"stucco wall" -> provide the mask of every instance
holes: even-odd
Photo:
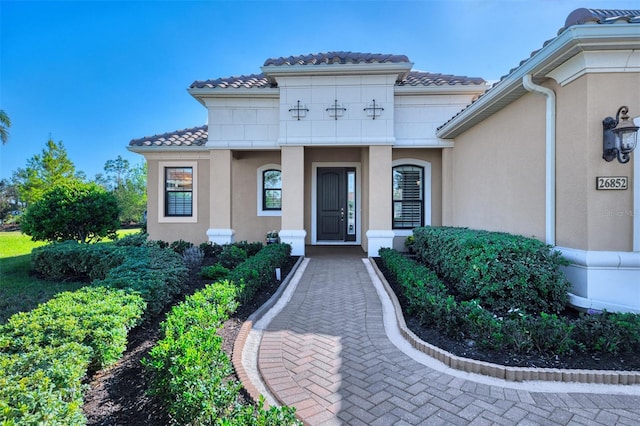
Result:
[[[444,225],[469,227],[478,229],[497,230],[534,237],[544,240],[545,230],[545,177],[544,173],[545,155],[544,133],[545,101],[543,95],[527,94],[456,138],[455,147],[445,154],[445,166],[450,169],[443,171],[444,176],[449,180],[446,184],[448,204],[443,210],[446,214],[442,221]]]
[[[176,160],[175,154],[169,153],[146,154],[148,168],[147,203],[147,228],[150,239],[171,242],[182,239],[198,245],[207,240],[206,232],[209,226],[209,193],[200,186],[198,190],[197,217],[197,223],[159,223],[159,205],[162,194],[159,190],[163,173],[160,167],[160,163],[169,161],[173,163],[183,161],[191,163],[195,161],[197,165],[197,173],[195,177],[199,183],[207,185],[209,178],[209,166],[208,153],[201,154],[195,153],[182,155],[180,160]]]
[[[558,98],[558,157],[557,180],[558,184],[557,245],[585,250],[608,251],[632,251],[633,189],[633,162],[637,156],[635,151],[629,164],[621,164],[616,160],[609,162],[602,160],[602,120],[609,116],[614,117],[619,107],[625,105],[629,107],[631,117],[640,115],[640,73],[595,73],[582,76],[563,87],[556,87]],[[596,190],[596,180],[597,176],[628,176],[629,189],[622,191],[610,191]]]
[[[264,242],[268,231],[281,229],[281,216],[257,216],[258,168],[267,164],[280,164],[280,151],[235,151],[232,163],[232,228],[235,232],[235,241],[259,241]]]

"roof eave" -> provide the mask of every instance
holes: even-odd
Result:
[[[138,146],[130,146],[132,145],[126,147],[129,151],[140,154],[150,153],[167,152],[175,152],[179,151],[183,152],[188,150],[190,152],[205,152],[209,151],[209,148],[205,146],[181,145],[177,146],[154,145]]]
[[[187,88],[188,93],[201,103],[201,104],[206,106],[205,99],[210,98],[227,98],[231,97],[236,98],[275,98],[279,97],[279,88]]]
[[[440,94],[444,95],[449,94],[465,94],[478,95],[484,92],[490,88],[490,85],[486,84],[457,84],[453,85],[446,84],[442,85],[414,86],[396,86],[393,91],[397,95],[425,95]]]
[[[356,74],[360,75],[367,74],[373,75],[390,74],[397,74],[401,80],[409,73],[413,66],[413,62],[384,62],[382,63],[365,63],[343,64],[291,65],[274,65],[262,66],[261,71],[266,75],[270,77],[291,76],[330,75],[351,75]]]
[[[640,49],[640,25],[634,24],[605,25],[599,24],[584,24],[578,26],[574,26],[567,29],[528,59],[479,99],[437,130],[436,135],[440,138],[447,139],[454,138],[517,99],[527,92],[522,85],[522,78],[529,73],[538,83],[548,78],[545,76],[552,70],[581,51],[609,49]]]

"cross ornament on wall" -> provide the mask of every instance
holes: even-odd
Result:
[[[337,99],[336,99],[331,107],[325,109],[328,111],[330,116],[332,116],[337,120],[339,115],[340,116],[341,116],[343,111],[346,111],[347,109],[343,107],[338,106],[338,102]]]
[[[296,118],[299,122],[300,118],[300,117],[304,117],[306,115],[305,113],[309,111],[309,109],[304,107],[301,107],[300,100],[298,100],[296,106],[293,106],[295,107],[289,109],[289,112],[292,112],[292,116]]]
[[[372,118],[374,121],[376,117],[381,115],[381,111],[384,111],[384,108],[379,106],[379,103],[377,106],[374,98],[372,102],[371,106],[367,107],[362,110],[367,111],[367,114],[372,116]]]

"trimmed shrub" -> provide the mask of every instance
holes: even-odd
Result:
[[[288,407],[263,409],[261,400],[260,407],[244,406],[237,402],[242,384],[229,378],[234,369],[222,347],[222,339],[217,333],[222,324],[237,307],[236,294],[237,288],[231,283],[226,281],[209,285],[202,290],[186,298],[184,302],[172,309],[162,327],[164,336],[142,362],[151,375],[150,393],[160,398],[177,424],[266,425],[280,425],[299,424],[295,419],[293,409]]]
[[[0,352],[0,424],[7,425],[29,424],[58,425],[62,426],[87,424],[82,409],[84,388],[82,382],[89,364],[92,350],[88,347],[78,343],[72,342],[53,347],[34,347],[31,351],[9,354]]]
[[[187,298],[184,302],[173,308],[162,326],[164,336],[151,351],[149,355],[143,362],[148,371],[152,373],[150,393],[162,399],[172,417],[180,424],[211,424],[227,413],[241,387],[238,382],[226,380],[233,370],[230,362],[222,348],[222,338],[216,333],[231,312],[238,308],[235,299],[235,287],[227,282],[211,285]]]
[[[112,268],[104,279],[94,281],[91,286],[101,286],[128,290],[139,294],[147,303],[147,313],[152,315],[161,312],[183,289],[187,278],[188,270],[180,256],[171,250],[154,247],[142,247],[138,248],[132,247],[127,252],[128,256],[122,264]]]
[[[69,240],[73,240],[83,243],[100,241],[104,237],[114,238],[120,225],[118,218],[119,212],[118,202],[114,195],[108,192],[96,183],[86,183],[74,180],[68,183],[55,185],[43,194],[42,198],[34,203],[30,204],[21,222],[21,228],[24,233],[31,236],[33,241],[50,241],[57,242]]]
[[[86,287],[77,291],[61,293],[32,311],[14,314],[6,324],[0,325],[0,424],[84,425],[86,421],[82,412],[83,379],[89,370],[96,370],[115,363],[126,349],[128,331],[139,322],[144,309],[144,301],[137,295],[111,289]]]
[[[591,315],[581,314],[576,320],[547,313],[530,314],[518,309],[512,310],[503,316],[499,316],[484,307],[476,300],[457,302],[453,296],[446,294],[445,288],[434,273],[392,249],[380,249],[380,257],[389,274],[400,286],[409,306],[410,313],[418,317],[422,324],[432,326],[449,337],[457,340],[472,339],[480,347],[501,351],[509,350],[521,354],[536,353],[546,355],[561,355],[576,352],[617,354],[622,352],[633,353],[640,351],[640,315],[627,313],[603,313],[599,315]]]
[[[219,281],[223,280],[227,278],[230,270],[221,265],[222,264],[217,263],[217,264],[211,266],[205,267],[201,269],[200,274],[203,278],[210,279],[214,281]]]
[[[265,246],[254,256],[245,261],[232,270],[228,277],[239,289],[239,299],[240,303],[245,303],[253,298],[256,293],[262,286],[267,285],[273,280],[276,268],[284,266],[289,260],[291,253],[291,246],[287,244],[271,244]]]
[[[187,278],[188,270],[181,256],[171,250],[163,249],[156,246],[117,246],[113,244],[80,244],[72,242],[67,242],[35,248],[32,253],[32,263],[35,270],[41,275],[50,280],[81,280],[92,281],[92,286],[118,288],[138,293],[147,303],[148,314],[158,314],[184,287]]]
[[[200,249],[203,250],[205,257],[215,257],[219,255],[221,253],[223,246],[221,245],[209,242],[205,242],[200,244]]]
[[[125,260],[126,252],[115,250],[112,244],[82,244],[71,241],[33,248],[31,255],[32,267],[37,274],[49,280],[56,281],[87,281],[104,278],[113,267],[119,265]]]
[[[114,241],[114,244],[118,246],[133,246],[137,247],[146,246],[148,242],[148,234],[145,232],[138,232],[138,233],[126,235]]]
[[[92,349],[91,362],[90,366],[96,370],[112,364],[119,359],[126,348],[128,331],[140,321],[145,305],[140,296],[112,289],[86,287],[77,291],[60,293],[49,301],[28,312],[24,312],[13,315],[6,324],[0,326],[0,352],[12,354],[25,353],[37,348],[57,347],[69,343],[80,343]]]
[[[496,313],[505,314],[514,309],[532,313],[542,312],[553,313],[560,313],[567,305],[570,286],[559,266],[567,264],[558,251],[552,251],[550,246],[535,239],[503,233],[471,230],[462,228],[434,227],[424,227],[414,229],[415,242],[413,246],[420,261],[433,270],[447,283],[452,286],[463,300],[477,299],[482,306]]]
[[[247,253],[247,257],[251,257],[256,255],[264,246],[261,242],[252,242],[250,243],[246,241],[241,241],[233,243],[233,245],[240,248],[246,252]]]
[[[183,254],[186,249],[192,247],[193,245],[191,242],[185,241],[181,239],[171,243],[169,247],[170,248],[177,253],[181,255]]]
[[[228,244],[223,246],[222,250],[218,257],[219,263],[223,266],[229,269],[233,269],[248,258],[247,252],[243,249],[237,246],[232,244]]]

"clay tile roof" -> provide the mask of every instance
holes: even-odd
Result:
[[[593,9],[579,8],[570,13],[566,19],[564,27],[560,28],[557,33],[558,36],[567,29],[575,25],[592,24],[610,24],[621,23],[640,24],[640,10]],[[504,75],[488,90],[483,94],[474,100],[472,103],[478,102],[489,94],[495,87],[499,85],[524,64],[555,39],[555,37],[544,42],[542,48],[536,50],[530,53],[529,57],[521,61],[517,67],[510,69],[508,73]],[[465,111],[470,106],[468,106],[436,129],[439,130]]]
[[[230,77],[220,78],[214,80],[196,81],[191,84],[190,88],[258,88],[273,87],[272,82],[268,80],[264,74],[252,74],[250,75],[246,75]]]
[[[564,27],[560,29],[559,33],[574,25],[579,25],[591,23],[602,24],[610,24],[618,22],[636,23],[640,23],[640,10],[620,10],[598,9],[592,9],[580,8],[573,11],[566,19]]]
[[[203,126],[175,131],[157,135],[145,137],[138,139],[134,139],[129,142],[129,146],[136,146],[140,147],[151,146],[155,147],[168,146],[203,146],[206,144],[208,137],[208,125],[203,125]]]
[[[270,58],[265,61],[263,65],[266,66],[317,65],[326,64],[349,64],[372,63],[406,63],[410,62],[407,56],[403,55],[398,55],[374,53],[365,53],[338,51],[336,52],[331,52],[294,56],[274,58]]]
[[[473,77],[447,75],[424,72],[413,71],[408,73],[407,77],[401,81],[397,83],[400,86],[425,86],[460,85],[481,85],[486,83],[485,79]]]

